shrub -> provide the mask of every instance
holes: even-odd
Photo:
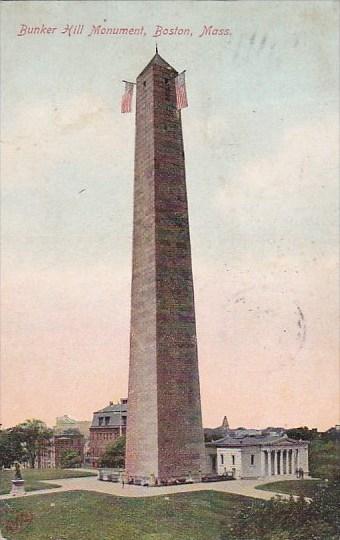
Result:
[[[66,450],[61,454],[60,464],[62,468],[73,468],[81,465],[81,457],[77,451],[73,450]]]

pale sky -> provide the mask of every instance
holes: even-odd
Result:
[[[1,3],[2,87],[1,117],[2,237],[2,293],[1,420],[5,427],[35,416],[53,425],[56,416],[67,414],[76,419],[91,419],[92,412],[127,395],[132,237],[132,205],[134,149],[134,114],[120,114],[122,79],[133,81],[155,53],[155,26],[189,28],[191,36],[158,36],[159,54],[179,71],[186,69],[189,107],[182,112],[195,292],[203,418],[205,426],[218,426],[226,414],[232,427],[301,426],[327,428],[339,421],[338,169],[339,165],[338,130],[339,107],[338,2],[318,1],[156,2],[11,2]],[[89,35],[93,24],[108,27],[144,27],[144,36]],[[54,33],[17,36],[22,25],[56,27]],[[199,37],[204,25],[231,30],[231,37],[215,35]],[[61,32],[65,25],[84,25],[83,34],[67,36]]]

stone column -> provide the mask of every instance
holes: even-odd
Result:
[[[280,455],[280,475],[283,475],[284,474],[283,463],[283,451],[281,448]]]
[[[277,453],[274,449],[274,454],[273,471],[273,475],[277,475]]]
[[[283,453],[283,469],[282,474],[286,475],[287,473],[287,450],[284,450]]]
[[[265,452],[262,448],[260,451],[260,473],[261,477],[265,476]]]
[[[293,474],[296,474],[296,470],[298,469],[298,453],[297,449],[294,449],[293,452]]]
[[[306,471],[305,472],[309,474],[309,461],[308,444],[304,449],[304,457],[305,455],[304,461],[306,469]]]

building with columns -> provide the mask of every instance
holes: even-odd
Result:
[[[228,435],[222,439],[206,444],[208,465],[211,473],[220,475],[227,474],[232,474],[234,478],[256,478],[277,476],[296,475],[297,470],[303,470],[304,474],[308,474],[308,441],[299,441],[288,438],[287,434],[281,435],[247,435],[239,437]]]

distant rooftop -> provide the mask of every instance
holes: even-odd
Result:
[[[59,423],[66,424],[73,424],[77,423],[77,420],[71,418],[67,415],[64,415],[56,418],[56,424],[58,425]]]
[[[281,435],[281,434],[272,435],[270,434],[251,434],[247,433],[242,436],[239,433],[238,435],[230,434],[218,440],[208,443],[209,446],[224,447],[240,447],[251,446],[264,445],[281,444],[297,445],[306,444],[306,441],[298,441],[294,439],[289,438],[286,434]]]
[[[276,427],[270,426],[263,429],[257,429],[241,427],[234,428],[230,428],[228,420],[226,416],[224,416],[221,426],[214,428],[205,428],[204,432],[206,436],[214,438],[216,440],[221,439],[225,436],[230,436],[234,438],[243,438],[246,436],[252,436],[271,435],[275,436],[280,435],[284,435],[286,431],[283,427]]]

